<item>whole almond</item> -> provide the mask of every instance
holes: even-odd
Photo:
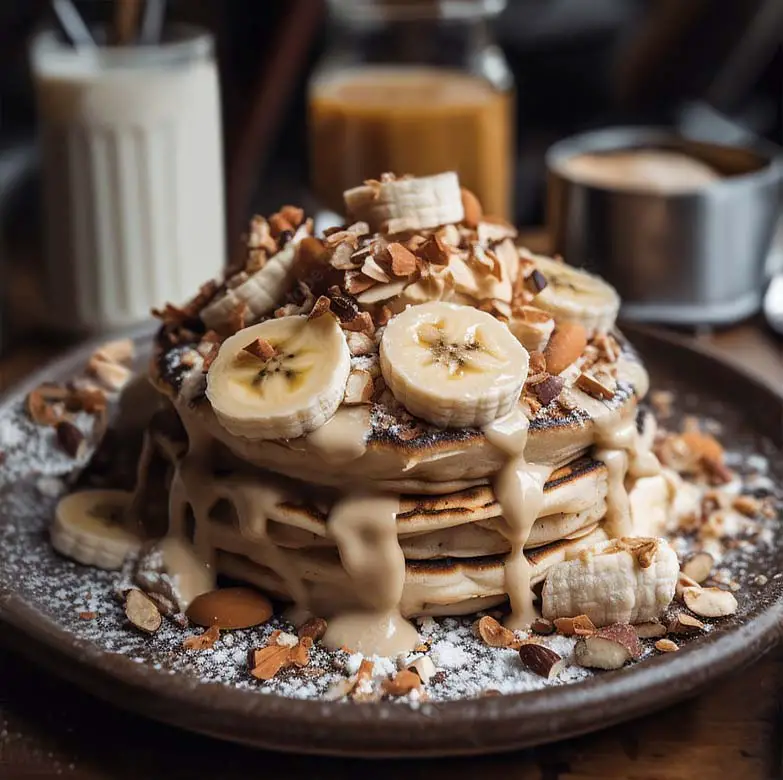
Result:
[[[216,590],[205,593],[195,598],[188,607],[187,614],[188,618],[198,625],[206,627],[216,626],[220,629],[236,629],[249,628],[266,622],[272,615],[272,606],[268,599],[256,590],[244,587],[235,587]]]
[[[550,374],[557,375],[575,362],[582,354],[587,344],[587,335],[584,327],[580,323],[559,322],[551,336],[544,352],[547,369]]]
[[[316,617],[312,617],[298,627],[297,633],[300,638],[309,637],[314,641],[318,641],[325,635],[327,628],[327,622],[322,618]]]
[[[461,196],[464,213],[463,222],[466,226],[472,229],[476,229],[483,216],[483,210],[480,202],[476,195],[471,191],[461,186]]]

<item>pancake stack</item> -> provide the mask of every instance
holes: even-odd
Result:
[[[294,614],[328,618],[327,644],[388,653],[411,647],[416,633],[407,621],[413,616],[466,614],[508,602],[511,627],[529,626],[546,571],[555,563],[612,538],[654,533],[666,499],[666,486],[651,450],[655,421],[637,407],[649,386],[637,354],[614,327],[620,300],[610,286],[592,275],[517,247],[514,227],[484,214],[473,193],[461,189],[455,173],[424,178],[383,176],[344,194],[350,222],[317,239],[301,210],[291,207],[251,223],[246,262],[220,282],[208,282],[189,305],[164,309],[151,371],[154,384],[170,401],[182,426],[172,425],[171,412],[156,416],[148,431],[134,513],[147,537],[164,537],[155,551],[174,583],[180,607],[214,584],[216,573],[247,582],[294,606]],[[145,510],[155,486],[168,494],[168,516],[162,523]]]

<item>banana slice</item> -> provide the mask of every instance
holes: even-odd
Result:
[[[335,413],[343,398],[350,369],[350,354],[346,340],[335,318],[328,313],[313,319],[294,315],[268,320],[240,331],[224,342],[207,375],[207,395],[219,422],[230,434],[251,439],[286,439],[298,437],[321,426]]]
[[[123,527],[122,521],[131,504],[133,493],[117,490],[89,490],[74,493],[62,498],[57,505],[53,524],[50,529],[51,543],[58,552],[83,564],[110,570],[120,569],[127,556],[140,548],[141,540]]]
[[[431,302],[410,307],[392,319],[385,328],[380,347],[380,360],[383,377],[396,399],[414,415],[442,427],[461,427],[482,426],[510,412],[517,403],[527,375],[529,355],[505,325],[487,313],[469,306],[440,302]]]
[[[673,599],[679,574],[679,565],[676,553],[663,538],[625,538],[606,542],[589,549],[577,551],[573,557],[555,565],[548,571],[542,593],[542,614],[547,618],[574,617],[585,613],[597,627],[618,623],[642,623],[658,618]]]
[[[303,239],[309,235],[307,224],[302,224],[283,250],[269,258],[262,268],[236,287],[227,289],[223,295],[205,307],[199,315],[208,328],[220,330],[222,325],[230,321],[237,308],[243,304],[247,307],[246,314],[246,322],[253,322],[270,313],[277,307],[293,283],[293,272],[297,248]]]
[[[465,218],[459,182],[456,172],[448,172],[428,177],[393,179],[389,176],[376,183],[362,185],[344,192],[344,199],[347,211],[354,219],[368,223],[371,230],[391,234],[436,227],[443,225],[461,222]]]
[[[584,326],[590,337],[595,334],[609,332],[614,326],[620,306],[620,299],[615,289],[598,277],[581,270],[542,256],[535,255],[530,257],[535,263],[537,268],[547,280],[547,285],[533,300],[533,305],[548,312],[558,321],[577,322]]]

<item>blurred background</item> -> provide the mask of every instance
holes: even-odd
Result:
[[[479,76],[509,100],[487,112],[488,122],[509,127],[508,137],[486,138],[483,129],[463,132],[460,137],[484,170],[491,168],[509,179],[510,200],[499,194],[495,210],[522,226],[536,228],[545,224],[546,150],[555,141],[578,132],[613,125],[696,123],[700,134],[720,142],[783,143],[783,2],[776,0],[514,0],[506,2],[374,3],[370,0],[171,0],[165,9],[166,19],[198,25],[213,33],[220,87],[228,257],[251,212],[273,212],[283,203],[304,203],[311,209],[340,206],[333,195],[375,161],[371,119],[354,120],[328,82],[334,68],[347,63],[431,63]],[[0,4],[0,215],[2,219],[4,316],[17,331],[36,319],[34,269],[42,264],[41,159],[35,147],[36,101],[27,48],[31,34],[58,21],[45,0],[3,0]],[[89,25],[109,21],[116,10],[109,0],[77,0],[76,6]],[[410,6],[451,6],[452,24],[409,16]],[[430,144],[427,114],[408,145]],[[404,8],[403,21],[372,12],[377,5]],[[321,112],[319,128],[308,127],[308,100]],[[446,147],[452,120],[448,112],[437,132]],[[355,152],[365,163],[341,164]],[[454,143],[444,154],[465,155]],[[467,184],[481,190],[479,172]],[[480,191],[483,201],[496,196]]]

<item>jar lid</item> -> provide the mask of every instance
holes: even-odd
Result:
[[[349,21],[391,21],[441,18],[446,19],[470,19],[497,15],[505,9],[508,0],[328,0],[329,9],[339,19]]]

